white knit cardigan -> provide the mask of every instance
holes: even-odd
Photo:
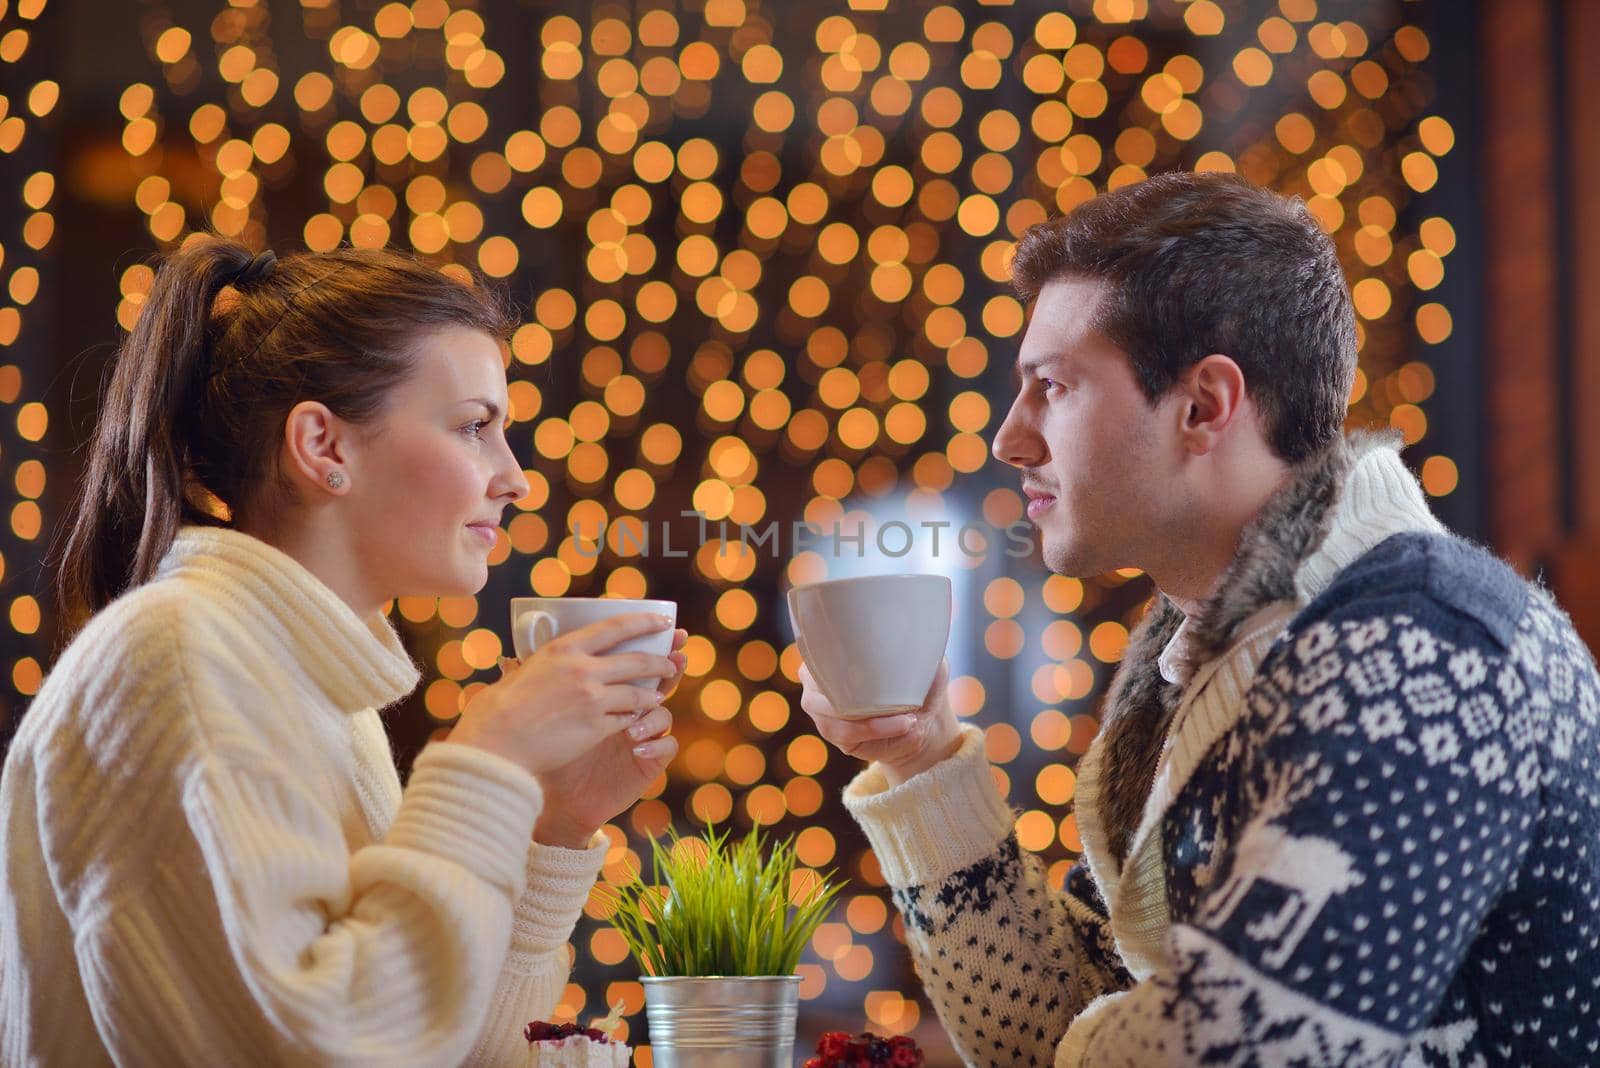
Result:
[[[531,845],[542,798],[537,780],[509,761],[464,745],[433,743],[423,751],[403,792],[378,711],[414,689],[419,675],[384,617],[363,619],[295,560],[247,534],[193,526],[182,531],[153,579],[99,612],[65,651],[22,721],[0,780],[0,1065],[519,1064],[527,1057],[522,1025],[548,1015],[565,985],[570,959],[566,944],[606,852],[602,837],[584,852]]]

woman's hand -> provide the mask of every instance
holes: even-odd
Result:
[[[646,788],[659,777],[678,751],[678,741],[667,734],[673,720],[666,707],[657,707],[633,722],[623,734],[611,736],[589,753],[561,767],[540,775],[545,802],[533,836],[538,843],[574,849],[586,848],[597,830],[632,805]],[[670,657],[678,671],[659,685],[658,692],[663,699],[674,690],[686,666],[686,655],[681,651],[689,634],[681,628],[675,632]],[[516,660],[502,661],[502,668],[515,667]]]
[[[687,657],[683,651],[689,635],[686,629],[679,628],[674,631],[673,639],[668,657],[673,661],[676,671],[670,678],[664,679],[658,688],[658,693],[663,700],[674,692],[686,669]]]
[[[681,673],[680,659],[639,652],[605,654],[619,643],[667,628],[671,620],[653,613],[627,613],[583,627],[545,643],[500,680],[481,689],[466,706],[448,741],[475,746],[514,761],[538,777],[573,761],[634,723],[636,717],[658,706],[660,688],[631,685],[632,680],[645,678],[674,679]]]

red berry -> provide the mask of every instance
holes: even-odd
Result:
[[[851,1036],[843,1032],[834,1031],[822,1034],[817,1042],[816,1053],[823,1058],[836,1058],[844,1056],[849,1050],[851,1042]]]
[[[610,1041],[608,1036],[596,1029],[580,1027],[577,1023],[573,1022],[559,1024],[547,1021],[536,1021],[528,1023],[524,1030],[524,1037],[530,1044],[539,1041],[557,1041],[574,1036],[581,1035],[595,1042],[604,1044]]]

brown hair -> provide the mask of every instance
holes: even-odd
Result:
[[[477,328],[503,340],[515,319],[499,293],[453,278],[433,267],[394,251],[353,249],[298,254],[276,261],[232,241],[199,234],[159,266],[136,325],[121,345],[103,402],[59,566],[58,591],[64,620],[97,611],[126,590],[149,581],[183,523],[219,525],[229,521],[207,507],[207,494],[221,502],[230,515],[275,504],[290,490],[277,465],[286,416],[302,400],[317,400],[351,423],[369,423],[382,411],[388,391],[408,376],[419,337],[429,329],[455,325]]]
[[[1168,391],[1183,371],[1213,352],[1230,356],[1244,372],[1248,392],[1262,412],[1269,444],[1283,461],[1296,463],[1336,440],[1344,422],[1357,359],[1355,322],[1348,287],[1333,244],[1299,199],[1280,196],[1230,174],[1177,172],[1158,175],[1085,202],[1065,217],[1037,224],[1021,235],[1013,267],[1014,286],[1024,301],[1032,300],[1044,284],[1060,276],[1076,274],[1106,280],[1110,289],[1097,313],[1096,327],[1129,354],[1142,390],[1152,404]]]

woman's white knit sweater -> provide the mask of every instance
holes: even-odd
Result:
[[[527,1055],[521,1027],[548,1015],[564,987],[570,961],[566,944],[606,851],[603,839],[581,852],[532,845],[532,830],[543,799],[537,781],[519,766],[478,749],[441,742],[427,746],[403,792],[378,711],[413,690],[419,676],[386,619],[360,617],[294,559],[249,536],[223,529],[184,528],[153,580],[99,612],[64,653],[24,719],[0,781],[0,1065],[360,1064],[391,1065],[521,1064]]]

